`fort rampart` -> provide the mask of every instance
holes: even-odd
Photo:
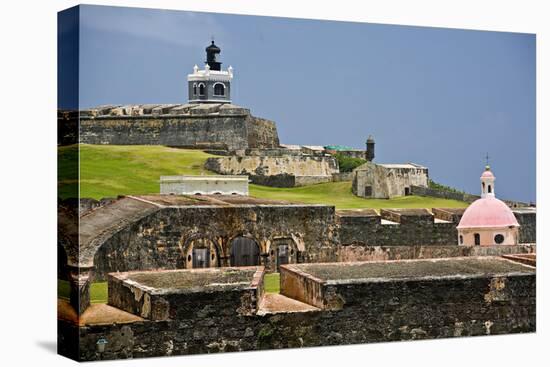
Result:
[[[248,109],[229,104],[192,104],[180,105],[165,105],[106,106],[75,112],[71,114],[62,111],[58,114],[59,140],[62,145],[78,142],[90,144],[131,145],[162,145],[189,148],[234,150],[252,148],[274,148],[280,146],[275,122],[253,116]],[[75,120],[79,123],[79,137],[73,136],[76,129],[74,128]]]
[[[163,318],[149,317],[139,318],[129,313],[126,322],[76,325],[66,320],[58,320],[59,353],[80,360],[116,359],[189,354],[305,347],[380,342],[531,332],[535,331],[536,315],[536,284],[534,268],[496,258],[463,258],[456,260],[438,260],[446,263],[439,267],[431,261],[421,261],[373,264],[366,263],[336,264],[309,264],[305,267],[282,267],[281,293],[286,294],[296,283],[291,284],[286,281],[287,275],[297,274],[298,278],[309,277],[318,284],[318,307],[312,311],[253,313],[242,312],[250,305],[243,290],[232,288],[213,291],[198,287],[191,298],[180,294],[165,294],[162,290],[156,293],[156,306]],[[103,351],[98,351],[97,344],[101,338],[108,341]],[[136,295],[120,293],[120,297],[133,299]],[[309,292],[306,288],[297,288],[294,293]],[[307,302],[313,301],[305,295],[302,299]]]

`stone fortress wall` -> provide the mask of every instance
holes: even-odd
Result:
[[[368,260],[491,255],[534,252],[536,240],[536,210],[518,209],[513,211],[520,224],[520,246],[497,246],[484,249],[458,246],[456,228],[464,209],[384,209],[379,214],[372,209],[335,211],[334,207],[323,205],[300,205],[236,196],[191,197],[183,196],[159,195],[121,198],[101,207],[87,211],[80,219],[80,242],[62,244],[69,266],[79,266],[84,269],[93,268],[93,278],[102,280],[108,272],[155,269],[177,269],[193,267],[188,257],[194,247],[208,247],[212,260],[209,267],[232,266],[232,248],[237,238],[248,238],[258,246],[261,265],[273,272],[278,267],[277,248],[281,245],[288,246],[289,256],[285,261],[289,263],[308,263]],[[62,219],[68,214],[61,210],[60,223],[69,222]]]
[[[400,196],[411,195],[411,186],[428,187],[428,168],[411,163],[407,164],[376,164],[371,162],[367,162],[353,170],[353,175],[352,192],[359,197],[385,199]]]
[[[260,266],[251,280],[249,274],[224,274],[213,279],[212,270],[187,271],[115,274],[109,278],[109,305],[104,306],[120,317],[116,323],[85,323],[81,326],[65,320],[58,320],[59,352],[71,358],[82,361],[255,350],[306,347],[515,333],[534,332],[536,327],[536,285],[534,268],[499,258],[464,258],[423,261],[335,264],[307,264],[282,266],[281,299],[301,306],[297,310],[270,310],[263,305],[264,295],[260,286],[262,275]],[[187,288],[182,277],[195,277],[202,287]],[[247,278],[245,282],[229,284],[223,277]],[[103,351],[98,351],[97,344],[102,337],[108,341]],[[154,295],[147,286],[136,291],[141,284],[154,287]],[[128,278],[133,282],[124,284]]]
[[[79,142],[89,144],[136,145],[162,145],[191,148],[232,150],[252,148],[274,148],[280,146],[275,122],[253,116],[248,109],[230,104],[151,104],[149,105],[105,106],[80,111],[79,116],[80,127],[79,134]],[[63,125],[71,126],[70,114],[60,111],[58,118],[61,131],[65,131]],[[74,137],[64,137],[65,133],[61,133],[60,142],[74,142]],[[66,131],[73,131],[68,127]]]
[[[517,253],[533,253],[536,249],[536,209],[513,209],[514,214],[521,225],[519,232],[519,246],[498,246],[478,247],[458,246],[457,239],[458,234],[456,228],[465,209],[437,208],[432,208],[431,212],[426,209],[382,209],[379,214],[372,209],[358,210],[344,210],[336,212],[339,245],[338,252],[339,262],[354,261],[389,260],[452,257],[463,256],[493,256]]]
[[[338,164],[335,158],[329,155],[318,155],[284,154],[281,148],[281,152],[275,152],[267,151],[265,155],[257,155],[235,156],[208,158],[205,164],[205,168],[214,172],[225,175],[248,175],[253,183],[263,185],[278,187],[290,187],[301,186],[325,182],[332,182],[333,176],[339,172]],[[280,153],[280,155],[270,155],[274,153]]]

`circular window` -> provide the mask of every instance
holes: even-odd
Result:
[[[496,244],[500,244],[504,242],[504,236],[501,234],[497,234],[494,238],[494,240]]]

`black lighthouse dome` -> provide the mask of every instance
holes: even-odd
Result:
[[[217,61],[217,55],[221,53],[221,49],[217,46],[215,45],[214,40],[212,40],[210,45],[205,49],[206,51],[207,57],[206,62],[209,66],[211,70],[215,70],[220,71],[221,69],[221,62]]]

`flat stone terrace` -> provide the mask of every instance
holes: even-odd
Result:
[[[250,110],[236,105],[227,103],[221,104],[212,103],[214,104],[152,104],[130,105],[108,105],[100,106],[80,111],[80,119],[98,118],[129,117],[142,117],[146,118],[155,117],[172,117],[180,115],[195,116],[227,115],[231,116],[244,115],[250,114]]]
[[[257,287],[260,283],[263,272],[263,267],[242,267],[234,268],[227,267],[221,268],[169,270],[139,271],[110,274],[111,279],[117,279],[129,287],[138,288],[151,295],[158,294],[190,293],[207,291],[224,291],[234,289],[244,289],[252,287]]]
[[[464,257],[462,258],[426,259],[414,260],[384,261],[342,263],[297,264],[285,266],[287,267],[308,274],[322,282],[329,283],[342,283],[360,281],[372,281],[390,279],[457,277],[463,277],[483,275],[494,275],[514,273],[521,273],[530,274],[534,272],[533,268],[497,257]]]
[[[474,294],[476,294],[477,307],[484,308],[481,298],[492,299],[495,292],[499,299],[508,299],[500,293],[510,292],[510,298],[523,297],[523,293],[531,295],[533,291],[536,272],[534,267],[526,265],[499,257],[464,257],[433,259],[340,263],[294,264],[281,266],[281,294],[324,310],[337,310],[354,305],[362,308],[362,301],[376,295],[382,304],[395,297],[402,302],[416,304],[426,310],[433,308],[432,303],[460,304],[474,306]],[[385,302],[382,297],[390,297]]]
[[[236,313],[242,315],[251,315],[256,313],[258,309],[258,303],[262,296],[264,267],[256,267],[222,268],[171,270],[140,271],[109,274],[108,283],[109,287],[108,304],[126,312],[154,321],[186,319],[205,308],[212,307],[226,308],[228,312]]]

